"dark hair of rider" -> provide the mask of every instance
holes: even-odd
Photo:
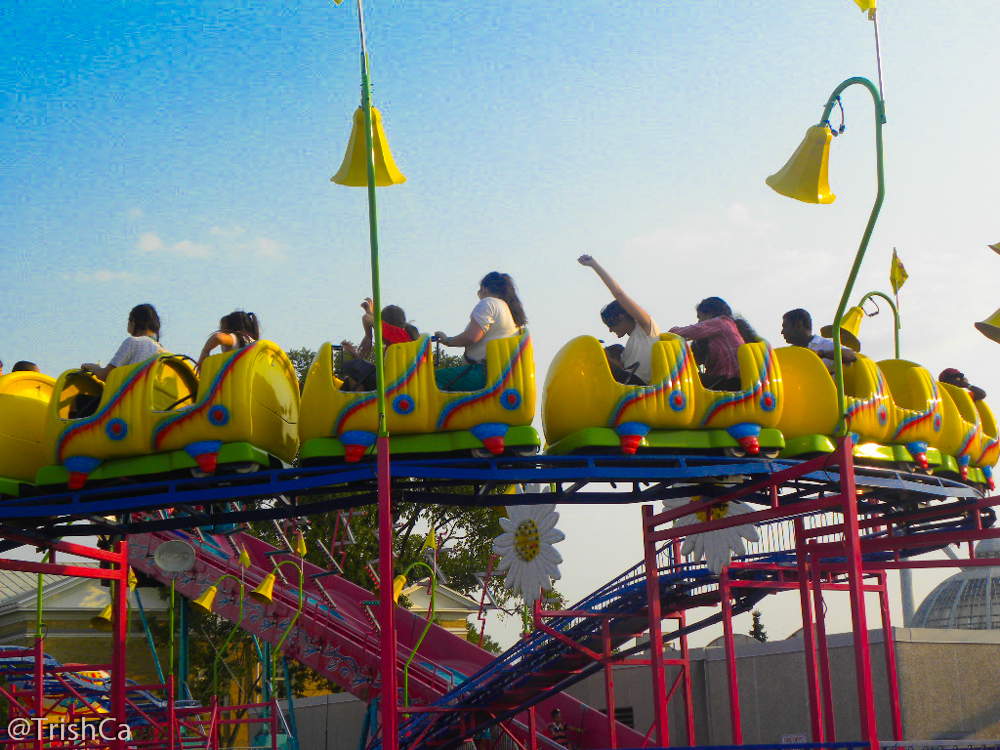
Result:
[[[145,334],[147,331],[154,340],[159,341],[160,337],[160,319],[154,307],[151,304],[146,303],[135,306],[130,312],[128,321],[133,325],[133,331],[140,334]]]
[[[241,334],[253,341],[257,341],[260,335],[259,330],[259,322],[257,316],[252,312],[235,311],[223,317],[220,321],[220,331],[227,333],[237,334]]]
[[[783,320],[791,325],[804,327],[808,330],[812,331],[812,320],[810,314],[804,309],[798,308],[786,312],[783,316]]]
[[[510,275],[494,271],[487,274],[481,281],[481,285],[490,295],[503,300],[509,307],[514,323],[518,326],[523,326],[528,322],[521,302],[518,297],[515,283]]]
[[[613,326],[619,322],[622,318],[629,320],[635,320],[616,299],[614,300],[601,309],[600,315],[603,322],[608,326]]]
[[[696,311],[709,317],[727,316],[734,320],[739,333],[745,343],[754,343],[762,340],[750,324],[741,316],[734,316],[730,307],[725,301],[718,297],[710,297],[702,300],[696,307]]]
[[[381,317],[384,322],[399,328],[403,328],[410,336],[411,340],[415,340],[419,338],[419,330],[413,325],[406,320],[405,313],[401,307],[394,305],[388,305],[382,309]]]

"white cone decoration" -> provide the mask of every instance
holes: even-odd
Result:
[[[527,605],[532,606],[543,590],[548,591],[552,589],[552,581],[561,578],[559,567],[563,559],[553,546],[564,539],[565,535],[555,527],[559,517],[554,504],[542,504],[533,506],[507,506],[508,518],[499,519],[504,533],[494,540],[493,551],[502,557],[496,569],[498,572],[507,571],[504,587],[516,594],[520,594]]]
[[[718,574],[729,564],[734,555],[738,557],[746,555],[746,547],[744,542],[758,542],[760,537],[755,526],[751,524],[743,525],[694,534],[687,536],[681,549],[682,556],[693,555],[695,561],[705,560],[707,566],[713,573]],[[715,506],[707,512],[693,513],[673,521],[674,527],[702,523],[708,520],[708,513],[715,519],[749,513],[752,509],[746,505],[736,502],[731,502],[726,504]],[[674,510],[691,502],[701,501],[701,497],[663,500],[664,511]]]

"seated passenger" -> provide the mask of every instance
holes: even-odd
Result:
[[[833,358],[834,344],[833,340],[812,333],[812,322],[810,314],[804,309],[798,308],[785,313],[782,319],[781,335],[789,345],[808,348],[816,353],[823,361],[829,372],[833,373],[836,369]],[[849,347],[842,345],[841,350],[842,363],[846,366],[856,361],[857,355]]]
[[[486,370],[485,363],[488,343],[493,340],[515,336],[527,320],[513,280],[509,275],[493,271],[482,278],[478,292],[479,302],[470,314],[470,321],[465,330],[456,336],[450,337],[440,330],[434,335],[444,346],[465,347],[464,357],[466,364],[462,366],[436,369],[435,376],[438,388],[443,391],[477,391],[486,386]]]
[[[672,327],[669,331],[692,341],[708,340],[708,351],[705,360],[705,370],[701,375],[702,384],[709,390],[735,391],[740,389],[741,384],[737,353],[739,347],[744,343],[753,343],[761,340],[753,329],[742,317],[734,318],[730,306],[718,297],[710,297],[702,300],[696,307],[698,323],[687,326]]]
[[[618,383],[629,385],[644,385],[632,371],[625,367],[622,361],[622,356],[624,352],[624,347],[620,344],[614,344],[603,348],[613,377]]]
[[[355,358],[344,361],[345,382],[342,391],[374,391],[377,386],[376,366],[366,358],[372,353],[375,319],[372,299],[367,298],[360,304],[363,310],[362,323],[366,334],[357,348],[347,341],[342,342],[343,350]],[[416,327],[406,321],[405,313],[399,306],[389,305],[382,309],[381,315],[383,347],[387,347],[393,344],[409,342],[419,338],[419,332]]]
[[[947,368],[941,372],[938,378],[939,382],[946,383],[961,388],[968,389],[973,401],[979,401],[985,399],[987,393],[981,388],[971,385],[967,378],[961,371],[956,368]]]
[[[160,322],[157,312],[151,304],[140,304],[132,309],[129,315],[127,326],[129,338],[125,339],[106,367],[93,363],[83,363],[80,369],[92,373],[100,380],[106,380],[109,373],[117,367],[143,362],[165,351],[159,342]]]
[[[219,329],[208,337],[195,366],[200,370],[202,364],[215,348],[220,348],[223,353],[244,348],[259,340],[259,320],[253,312],[234,311],[220,319]]]
[[[40,373],[40,369],[35,363],[28,361],[18,361],[12,366],[11,372],[33,372]]]
[[[659,340],[660,330],[658,326],[648,313],[626,294],[615,280],[592,256],[583,255],[577,260],[580,264],[593,268],[612,294],[615,299],[603,308],[600,313],[602,320],[609,330],[619,338],[627,335],[628,339],[621,356],[623,370],[633,375],[640,385],[650,384],[652,376],[652,346]]]

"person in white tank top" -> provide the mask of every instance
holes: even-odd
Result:
[[[591,255],[581,255],[578,260],[580,264],[593,268],[612,294],[615,299],[601,310],[602,321],[608,326],[609,331],[620,338],[627,335],[628,340],[621,355],[621,361],[624,366],[624,371],[616,371],[616,366],[609,361],[609,365],[616,380],[622,383],[648,385],[652,377],[651,357],[653,344],[659,340],[660,330],[650,315],[626,294],[612,276]]]
[[[160,321],[155,308],[149,304],[141,304],[132,309],[128,318],[127,329],[130,337],[126,339],[106,366],[93,363],[83,363],[80,370],[91,372],[100,380],[106,380],[110,372],[117,367],[143,362],[166,351],[159,343]]]

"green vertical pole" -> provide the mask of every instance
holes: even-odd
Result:
[[[185,699],[190,670],[189,659],[190,654],[189,647],[189,615],[188,602],[186,598],[182,598],[180,605],[180,622],[179,657],[177,686],[176,693],[178,699]]]
[[[380,668],[383,701],[383,747],[387,750],[395,750],[399,747],[397,729],[397,697],[395,606],[392,596],[393,553],[390,470],[389,453],[389,435],[386,422],[385,394],[378,241],[370,86],[362,2],[357,0],[361,41],[362,95],[362,108],[364,114],[370,237],[373,311],[375,332],[374,343],[377,389],[378,429],[376,447],[378,462],[379,563],[380,591],[379,620],[381,629]]]
[[[171,584],[170,601],[169,624],[170,631],[169,648],[168,675],[172,677],[175,675],[174,666],[175,632],[175,614],[174,610],[175,606],[175,578],[171,578]]]
[[[382,354],[383,342],[381,324],[381,306],[377,220],[377,205],[376,201],[370,84],[363,15],[361,0],[358,0],[359,22],[362,48],[361,57],[362,87],[362,104],[365,126],[365,139],[367,170],[367,187],[369,222],[373,310],[374,318],[374,344],[377,385],[377,405],[379,420],[378,436],[382,437],[388,435],[385,418],[384,368]]]
[[[43,604],[43,573],[38,573],[37,578],[36,603],[36,629],[35,633],[36,641],[42,641],[42,626]],[[46,563],[49,561],[50,553],[49,551],[43,557],[42,563]]]

